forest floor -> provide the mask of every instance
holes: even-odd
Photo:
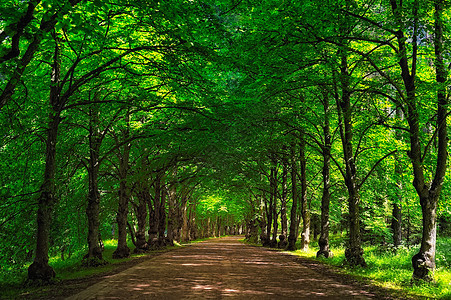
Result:
[[[49,287],[48,291],[42,291],[41,296],[34,294],[24,298],[67,299],[218,299],[224,298],[253,299],[309,298],[340,299],[399,299],[390,291],[338,273],[333,269],[320,263],[298,257],[278,251],[247,245],[241,242],[242,237],[225,237],[188,245],[153,257],[144,257],[119,265],[113,272],[84,279],[66,281]]]

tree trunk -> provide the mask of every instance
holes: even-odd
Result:
[[[48,262],[49,240],[52,210],[57,201],[54,194],[55,192],[56,153],[57,138],[58,136],[58,128],[61,121],[60,115],[63,101],[60,97],[60,87],[61,49],[60,49],[58,40],[54,35],[55,43],[55,47],[52,70],[52,74],[49,100],[51,107],[51,111],[49,115],[49,121],[47,130],[46,153],[44,177],[38,202],[37,221],[37,232],[35,257],[33,262],[28,269],[28,279],[33,280],[41,280],[48,281],[52,279],[55,275],[53,268],[49,266]]]
[[[352,118],[351,95],[349,88],[349,79],[347,53],[342,48],[340,51],[341,58],[340,75],[340,80],[342,92],[341,98],[337,96],[337,109],[340,122],[340,132],[342,143],[345,167],[344,177],[346,186],[348,191],[349,226],[349,241],[345,253],[346,261],[352,266],[361,266],[366,267],[366,263],[363,257],[363,250],[361,246],[359,205],[360,201],[359,194],[359,188],[356,182],[357,174],[353,152],[353,135]]]
[[[189,225],[188,206],[186,202],[185,204],[182,208],[182,218],[183,222],[182,229],[182,235],[181,240],[182,242],[186,242],[190,241],[190,229]]]
[[[305,152],[305,142],[303,133],[301,133],[300,142],[300,165],[301,171],[300,169],[301,185],[301,195],[300,199],[301,205],[301,214],[303,222],[303,225],[301,237],[301,249],[304,251],[308,251],[310,240],[310,210],[308,206],[307,195],[306,161]]]
[[[444,55],[443,18],[444,5],[442,1],[435,1],[434,24],[435,34],[434,39],[435,55],[436,80],[439,85],[437,93],[437,111],[436,122],[438,143],[437,148],[437,158],[434,178],[429,186],[426,182],[423,167],[423,158],[420,144],[419,117],[416,107],[412,105],[407,106],[410,110],[408,119],[410,130],[411,147],[410,156],[412,162],[414,173],[414,186],[419,196],[422,210],[423,222],[422,238],[420,249],[418,253],[412,257],[412,264],[414,269],[413,276],[413,280],[433,280],[429,272],[435,268],[437,206],[443,183],[446,171],[448,154],[447,113],[448,100],[446,83],[448,76],[448,70],[445,64]],[[416,99],[410,98],[412,102]]]
[[[258,217],[259,212],[258,208],[260,207],[259,199],[256,195],[255,198],[251,193],[249,196],[249,201],[251,209],[251,210],[247,224],[246,229],[246,238],[249,242],[253,243],[257,243],[259,235],[258,234],[258,229],[259,223],[258,225],[259,215]]]
[[[87,204],[86,212],[88,221],[88,252],[85,256],[87,266],[97,265],[104,262],[102,255],[102,250],[99,244],[99,239],[98,239],[100,232],[99,228],[100,220],[99,222],[100,202],[100,193],[98,190],[97,178],[96,177],[98,174],[98,167],[97,170],[88,171],[89,181],[88,206]]]
[[[134,228],[130,222],[127,222],[127,227],[129,231],[130,237],[132,241],[132,243],[136,248],[136,234]]]
[[[166,227],[166,201],[167,191],[164,185],[163,185],[161,189],[160,203],[159,208],[158,215],[159,213],[158,220],[159,218],[158,231],[158,242],[159,246],[163,247],[166,246],[166,233],[165,235]]]
[[[188,214],[187,216],[188,210],[188,202],[190,197],[190,193],[189,192],[183,194],[180,207],[180,236],[178,242],[184,241],[183,242],[189,241],[189,228],[188,223],[189,225],[188,218]]]
[[[51,221],[51,216],[56,200],[54,194],[55,188],[56,152],[57,134],[60,121],[60,113],[55,111],[50,114],[49,128],[47,132],[46,155],[46,160],[44,176],[44,181],[41,187],[41,192],[38,203],[37,220],[37,230],[35,258],[33,262],[28,269],[28,279],[33,280],[41,280],[48,281],[55,277],[55,273],[52,267],[48,265],[49,238]]]
[[[119,168],[118,172],[120,183],[119,181],[119,185],[118,198],[119,198],[118,205],[117,217],[116,218],[118,226],[118,244],[116,249],[113,254],[113,258],[118,259],[128,257],[130,254],[130,250],[127,244],[127,227],[128,207],[129,203],[130,193],[127,180],[129,167],[130,145],[131,144],[127,143],[123,147],[123,151],[119,157]],[[129,128],[124,130],[124,140],[127,140],[129,137]],[[126,118],[127,123],[129,123],[129,117],[128,112]]]
[[[292,143],[290,148],[291,158],[291,172],[292,194],[292,206],[290,214],[290,224],[287,250],[292,251],[296,250],[297,230],[298,225],[297,222],[297,209],[298,203],[297,178],[297,171],[296,148],[295,143]]]
[[[154,205],[149,201],[148,205],[149,209],[149,219],[148,242],[149,246],[154,247],[158,247],[158,232],[160,211],[161,199],[161,176],[157,172],[154,184]]]
[[[266,228],[266,232],[265,239],[266,240],[262,241],[263,246],[268,246],[270,245],[271,235],[271,230],[273,214],[272,212],[273,210],[273,206],[272,208],[273,203],[270,195],[270,198],[269,203],[266,197],[266,195],[264,192],[263,199],[265,204],[266,220],[266,224],[265,222]]]
[[[277,170],[274,166],[271,170],[271,181],[270,186],[271,194],[270,196],[272,204],[272,213],[271,211],[273,222],[272,226],[273,226],[271,243],[270,244],[271,247],[277,247],[277,239],[278,223],[277,202]],[[275,160],[273,160],[273,164],[275,165],[276,164]]]
[[[221,223],[222,223],[220,218],[218,215],[215,220],[215,237],[220,237],[221,235]]]
[[[99,239],[100,231],[99,227],[100,223],[99,219],[100,207],[100,193],[98,187],[98,180],[100,165],[100,148],[102,141],[102,137],[99,130],[99,113],[95,104],[90,107],[89,114],[90,118],[89,125],[89,147],[90,145],[89,158],[87,167],[88,175],[88,204],[86,209],[86,213],[88,221],[88,235],[87,239],[88,243],[88,252],[84,257],[86,266],[97,266],[105,263],[102,256],[102,250],[99,243]]]
[[[318,243],[320,249],[317,253],[317,257],[322,256],[330,259],[333,255],[329,248],[329,231],[330,227],[329,216],[330,194],[330,170],[331,148],[331,139],[329,119],[329,104],[327,96],[323,99],[323,103],[325,115],[325,119],[323,128],[324,142],[324,146],[322,150],[323,158],[323,166],[322,170],[323,180],[323,190],[321,204],[321,226],[320,237]]]
[[[175,190],[172,186],[169,188],[168,195],[168,208],[167,229],[167,238],[170,243],[175,239],[176,224],[176,195]]]
[[[198,237],[198,229],[197,224],[196,213],[197,201],[193,201],[195,202],[193,204],[189,206],[189,216],[188,221],[189,219],[190,236],[189,234],[191,240],[196,240]]]
[[[122,177],[121,180],[119,189],[118,194],[119,201],[118,205],[118,209],[116,219],[118,226],[118,244],[116,249],[113,254],[113,258],[118,259],[124,258],[130,256],[130,250],[127,244],[127,223],[128,211],[129,195],[129,191],[127,186],[126,179]]]
[[[393,241],[393,244],[395,248],[401,245],[402,239],[402,198],[403,188],[401,179],[402,173],[402,169],[400,159],[398,154],[395,154],[395,164],[396,186],[395,185],[396,193],[396,197],[393,201],[392,220],[391,225]],[[396,137],[398,141],[402,141],[402,135],[399,129],[396,133]],[[396,111],[396,117],[400,119],[402,118],[402,112],[399,108]]]
[[[393,205],[392,216],[391,229],[392,227],[393,243],[394,247],[398,247],[401,245],[402,237],[402,212],[401,205],[397,203],[399,203],[400,202],[394,202]]]
[[[288,188],[287,184],[288,172],[288,161],[284,152],[284,156],[282,160],[283,165],[282,176],[282,188],[281,207],[280,211],[281,219],[281,234],[279,237],[279,241],[278,248],[285,248],[288,244],[287,240],[288,234],[287,208],[287,204]],[[283,149],[286,150],[286,147]]]
[[[147,206],[149,202],[151,202],[150,196],[146,180],[147,180],[145,177],[139,185],[139,191],[137,192],[137,196],[139,203],[136,209],[136,212],[138,227],[136,234],[136,247],[134,251],[136,253],[149,250],[149,246],[146,241],[145,231],[146,229],[147,210]]]

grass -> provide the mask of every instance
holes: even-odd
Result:
[[[451,299],[451,238],[438,238],[436,258],[437,268],[434,274],[435,282],[411,286],[410,281],[412,275],[411,258],[418,250],[418,246],[412,247],[401,247],[395,252],[375,246],[364,246],[364,256],[369,268],[351,268],[343,264],[344,260],[344,244],[342,236],[331,238],[331,249],[335,256],[329,259],[322,258],[316,259],[317,244],[313,241],[309,250],[305,252],[299,250],[292,253],[309,259],[318,260],[322,262],[339,268],[340,272],[371,281],[375,285],[406,293],[415,298]],[[132,254],[130,258],[113,260],[112,255],[117,245],[117,240],[104,240],[105,248],[103,255],[108,264],[100,267],[82,267],[81,260],[87,249],[81,249],[70,258],[63,261],[59,256],[51,257],[49,262],[57,274],[56,281],[62,281],[74,279],[87,278],[112,271],[118,264],[148,255],[149,254]],[[33,286],[24,286],[26,275],[27,265],[22,270],[7,272],[0,274],[0,299],[13,299],[24,293],[28,294],[38,292],[43,293],[52,287],[44,286],[39,287]],[[167,250],[157,250],[150,253],[162,252]],[[181,247],[176,245],[170,248]],[[130,244],[130,249],[135,248]],[[198,242],[203,240],[195,240]]]
[[[356,267],[352,268],[344,264],[345,259],[343,243],[332,242],[332,251],[335,256],[331,259],[322,258],[316,259],[316,250],[315,243],[311,243],[311,248],[306,252],[299,250],[295,251],[294,254],[307,258],[320,261],[324,263],[338,267],[345,273],[364,279],[370,280],[373,284],[397,291],[402,291],[415,298],[451,299],[451,238],[440,238],[437,242],[437,249],[436,258],[437,268],[434,273],[434,282],[430,283],[424,283],[420,285],[411,285],[412,272],[411,257],[417,253],[419,246],[409,247],[401,247],[396,251],[388,249],[382,249],[376,246],[368,246],[364,247],[364,256],[368,266],[367,268]]]
[[[103,257],[108,264],[96,267],[86,267],[82,265],[82,259],[87,250],[81,249],[75,253],[69,258],[62,260],[60,256],[49,257],[49,265],[53,267],[56,273],[55,282],[63,282],[68,280],[77,279],[89,278],[96,275],[108,273],[117,268],[119,264],[152,254],[163,252],[180,247],[181,245],[176,243],[175,245],[161,250],[154,250],[147,253],[139,254],[131,254],[129,258],[119,259],[113,259],[112,256],[117,246],[117,240],[105,240],[104,243],[105,248],[103,253]],[[52,285],[35,286],[37,285],[28,285],[26,282],[28,264],[19,270],[8,270],[0,275],[0,299],[12,299],[21,298],[21,295],[40,294],[44,294],[52,289]],[[131,250],[135,248],[130,242],[128,245]]]

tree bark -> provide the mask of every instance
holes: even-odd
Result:
[[[166,187],[162,184],[161,190],[160,203],[158,213],[158,217],[159,221],[158,226],[158,242],[159,246],[164,247],[166,244],[166,233],[165,235],[166,227],[166,200],[167,192]]]
[[[161,197],[161,175],[157,172],[154,184],[154,203],[148,202],[149,212],[149,217],[148,244],[152,247],[158,247],[158,230],[160,213]]]
[[[100,231],[99,227],[100,223],[99,219],[100,207],[100,193],[98,187],[98,180],[100,165],[100,148],[102,141],[102,137],[99,130],[99,112],[94,103],[89,111],[89,132],[88,136],[89,142],[89,157],[87,166],[88,176],[88,204],[86,209],[86,213],[88,222],[88,235],[87,239],[88,243],[88,252],[84,257],[86,265],[90,266],[92,265],[96,266],[104,263],[102,255],[102,250],[99,243],[99,239]]]
[[[58,128],[60,121],[60,113],[57,111],[53,111],[50,115],[49,127],[47,132],[46,153],[46,159],[44,175],[44,181],[41,187],[41,192],[38,203],[37,220],[37,232],[35,257],[33,262],[28,269],[28,279],[33,280],[41,280],[48,281],[55,277],[55,273],[52,267],[48,263],[49,239],[51,220],[51,216],[54,206],[57,201],[54,194],[55,190],[56,151]]]
[[[119,197],[118,206],[117,216],[116,218],[118,226],[118,244],[116,249],[113,254],[113,258],[118,259],[128,257],[130,254],[130,250],[127,244],[127,227],[128,207],[129,203],[130,193],[128,185],[128,175],[129,163],[130,149],[131,147],[129,143],[127,143],[123,146],[123,150],[119,157],[119,167],[118,171],[119,179],[120,180],[119,184],[118,199]],[[126,121],[127,123],[127,128],[123,132],[123,137],[126,141],[129,137],[129,115],[127,111]]]
[[[323,181],[323,190],[321,204],[321,214],[320,237],[318,243],[320,249],[317,253],[317,257],[322,256],[329,258],[333,257],[333,253],[330,251],[329,244],[329,232],[330,226],[329,217],[330,195],[330,171],[331,149],[331,136],[330,132],[329,111],[329,101],[326,95],[323,100],[323,104],[325,116],[324,125],[323,127],[324,143],[322,151],[323,159],[322,177]]]
[[[448,154],[447,113],[448,101],[446,83],[448,76],[448,70],[445,64],[444,55],[443,17],[444,9],[443,7],[444,3],[440,0],[434,1],[434,26],[435,34],[434,38],[435,54],[436,82],[438,83],[437,100],[437,111],[436,122],[438,143],[437,146],[437,159],[434,177],[430,185],[426,184],[423,166],[423,159],[420,146],[419,118],[418,112],[413,105],[409,105],[409,116],[408,120],[410,129],[411,148],[410,155],[414,172],[414,186],[419,196],[422,210],[423,222],[422,238],[420,249],[418,253],[412,257],[412,264],[414,269],[413,276],[413,280],[433,280],[429,272],[435,268],[437,213],[438,201],[442,188],[446,171]],[[413,102],[416,99],[410,98]]]
[[[396,195],[394,200],[393,198],[392,209],[392,218],[391,227],[392,231],[393,243],[394,247],[396,248],[400,246],[402,241],[402,191],[403,187],[401,182],[402,170],[400,159],[398,154],[395,154],[395,164],[396,186],[395,185]],[[402,141],[402,135],[399,130],[395,133],[398,141]],[[399,108],[396,111],[396,117],[400,119],[402,118],[402,112]]]
[[[89,181],[88,204],[86,210],[87,217],[88,221],[88,252],[84,258],[87,260],[87,265],[95,265],[103,261],[102,253],[102,249],[100,247],[98,238],[100,233],[99,228],[100,220],[99,222],[100,202],[100,193],[98,189],[98,184],[97,180],[98,172],[98,167],[94,166],[89,166],[89,168],[93,168],[88,173]]]
[[[129,231],[130,237],[132,241],[132,243],[136,248],[136,234],[134,228],[130,222],[127,222],[127,227]]]
[[[192,240],[196,240],[198,237],[198,231],[196,213],[197,201],[194,201],[189,207],[189,219],[188,217],[189,222],[190,234],[190,239]]]
[[[189,241],[189,228],[188,223],[189,225],[187,211],[188,213],[188,202],[190,198],[190,192],[185,190],[185,191],[186,192],[182,193],[181,202],[179,208],[179,235],[177,240],[178,242],[185,241]]]
[[[251,193],[249,195],[250,212],[248,218],[247,216],[246,229],[246,240],[247,240],[252,243],[257,243],[258,241],[258,227],[259,211],[256,209],[260,206],[259,199],[259,198]]]
[[[395,34],[397,39],[399,59],[398,63],[400,67],[404,88],[404,109],[409,127],[410,149],[408,153],[412,165],[414,178],[413,184],[419,197],[423,219],[422,238],[419,252],[412,257],[413,273],[413,280],[431,280],[430,272],[435,268],[436,224],[436,213],[438,201],[442,187],[447,166],[447,146],[448,142],[447,131],[447,108],[448,104],[446,83],[448,76],[448,70],[445,64],[444,55],[443,16],[443,1],[439,0],[433,1],[434,11],[434,43],[437,90],[437,112],[435,117],[437,130],[436,137],[438,139],[435,172],[432,179],[426,178],[424,171],[424,161],[429,149],[421,147],[421,135],[420,122],[424,116],[420,116],[416,91],[416,77],[418,49],[418,40],[420,21],[420,2],[415,0],[412,4],[412,24],[408,29],[402,19],[402,7],[395,0],[391,0],[392,12],[399,29]],[[412,32],[411,38],[407,39],[403,30]],[[407,55],[407,42],[411,43],[411,53]],[[411,61],[411,67],[408,66]]]
[[[190,231],[189,220],[188,201],[186,201],[184,205],[182,207],[182,231],[181,240],[182,242],[186,242],[190,241]]]
[[[288,234],[287,208],[288,186],[287,187],[288,175],[288,160],[284,152],[284,156],[282,160],[283,167],[282,168],[282,191],[280,215],[281,215],[281,234],[279,237],[279,241],[278,248],[285,248],[288,244],[287,240]],[[286,147],[283,148],[286,150]]]
[[[136,247],[134,252],[137,253],[149,250],[149,246],[146,241],[145,231],[146,229],[147,209],[148,203],[151,202],[149,191],[149,188],[147,184],[147,178],[141,178],[141,182],[138,185],[137,197],[139,202],[136,208],[136,213],[138,228],[136,232]],[[144,172],[144,170],[141,171]]]
[[[393,203],[392,217],[391,228],[392,228],[393,242],[394,247],[396,248],[400,246],[402,241],[402,212],[401,205],[396,202]]]
[[[172,174],[172,181],[169,185],[168,196],[168,208],[167,231],[167,238],[170,245],[173,245],[173,241],[177,238],[177,214],[178,216],[177,209],[177,189],[176,184],[177,172],[176,165]]]
[[[351,92],[349,89],[349,79],[347,53],[342,48],[340,51],[341,58],[340,73],[340,80],[342,92],[341,98],[337,96],[337,109],[340,122],[340,132],[342,143],[345,167],[344,179],[348,192],[349,226],[349,241],[345,253],[346,261],[352,266],[359,266],[366,267],[366,263],[363,256],[363,249],[361,246],[360,221],[359,204],[360,206],[359,187],[356,181],[356,177],[357,173],[355,164],[355,160],[353,152],[353,134],[352,119]]]
[[[310,210],[308,206],[307,195],[306,161],[305,150],[305,144],[304,135],[301,131],[300,142],[300,165],[301,193],[300,197],[301,207],[301,214],[303,222],[301,237],[301,249],[304,251],[308,251],[310,240]]]
[[[290,147],[291,165],[291,172],[292,194],[292,206],[290,214],[290,224],[288,240],[287,250],[292,251],[296,250],[297,230],[298,225],[297,222],[297,210],[298,202],[297,177],[297,172],[296,147],[295,143],[292,143]]]
[[[270,197],[272,204],[272,211],[270,212],[272,215],[273,224],[272,225],[273,229],[272,230],[272,238],[270,244],[271,247],[276,247],[277,245],[277,239],[278,223],[277,202],[277,169],[278,168],[274,167],[271,169],[270,188]],[[274,166],[276,164],[275,160],[274,158],[273,162]]]
[[[61,51],[57,37],[55,35],[55,47],[52,70],[52,74],[49,100],[51,109],[47,131],[45,167],[43,183],[41,187],[41,191],[38,202],[37,221],[37,232],[35,257],[33,262],[28,269],[28,279],[33,280],[41,280],[48,281],[52,279],[55,275],[54,269],[48,265],[49,238],[51,221],[51,216],[54,206],[57,201],[54,194],[55,192],[56,153],[56,149],[58,134],[58,128],[61,121],[61,112],[63,101],[60,96],[60,85]]]

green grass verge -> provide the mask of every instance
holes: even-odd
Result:
[[[435,282],[416,285],[411,285],[412,272],[411,259],[417,252],[420,246],[408,247],[401,247],[396,251],[388,249],[382,249],[376,246],[368,246],[364,247],[364,257],[368,265],[367,268],[356,267],[352,268],[344,264],[345,259],[343,243],[336,242],[341,239],[333,240],[331,249],[334,255],[332,259],[320,258],[316,259],[316,242],[311,243],[309,251],[304,252],[300,250],[295,251],[294,254],[307,258],[320,261],[327,264],[339,267],[341,271],[347,274],[370,280],[374,284],[383,287],[405,292],[413,297],[437,299],[451,299],[451,238],[440,238],[437,242],[436,262],[437,266],[433,276]]]
[[[122,259],[113,259],[112,256],[117,246],[117,240],[107,240],[103,242],[105,247],[102,254],[107,264],[96,267],[86,267],[82,265],[82,259],[87,249],[82,249],[72,254],[72,256],[63,260],[59,256],[49,257],[49,263],[54,269],[56,273],[55,281],[59,282],[67,280],[88,278],[95,275],[104,274],[113,271],[119,264],[156,253],[165,252],[169,250],[181,247],[181,245],[176,243],[174,246],[159,250],[155,250],[141,254],[135,254],[131,253],[130,257]],[[28,294],[42,294],[52,289],[52,285],[46,286],[35,286],[26,284],[27,272],[29,264],[18,270],[8,270],[0,275],[0,299],[12,299],[21,298],[21,295]],[[128,245],[131,250],[135,248],[130,242]]]

